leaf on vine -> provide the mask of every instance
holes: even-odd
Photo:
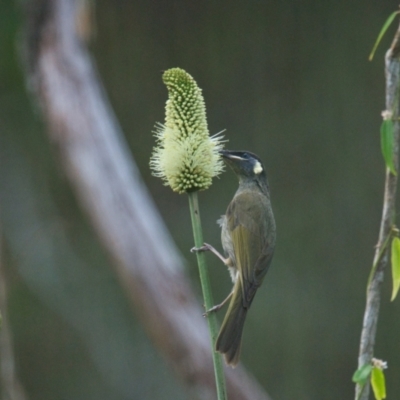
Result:
[[[391,250],[391,259],[392,279],[393,287],[392,292],[391,301],[395,300],[396,297],[400,287],[400,238],[396,237],[394,237],[392,241]]]
[[[367,363],[362,366],[356,370],[354,374],[353,373],[352,381],[361,385],[365,385],[369,377],[373,367],[370,363]]]
[[[390,15],[384,24],[379,34],[371,52],[369,56],[369,61],[372,61],[373,58],[377,48],[384,35],[396,16],[398,13],[399,15],[399,11],[395,11]]]
[[[386,389],[385,378],[383,370],[379,368],[375,367],[372,368],[371,377],[371,384],[373,389],[374,395],[376,400],[382,400],[386,398]]]

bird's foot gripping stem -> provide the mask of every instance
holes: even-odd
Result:
[[[208,317],[209,315],[210,314],[218,311],[222,308],[223,304],[220,304],[216,305],[212,307],[206,311],[201,315],[204,317]]]
[[[211,245],[207,243],[204,243],[202,247],[198,248],[194,247],[190,250],[192,253],[195,252],[201,252],[210,251],[218,257],[225,265],[229,265],[229,259],[228,259],[224,257]]]
[[[212,246],[206,243],[204,243],[203,246],[199,247],[200,248],[194,247],[189,250],[193,253],[209,251],[213,251],[210,249],[214,249],[215,250]]]
[[[218,311],[229,301],[233,294],[233,290],[221,303],[216,305],[212,307],[204,313],[203,312],[203,317],[207,317],[210,314]]]

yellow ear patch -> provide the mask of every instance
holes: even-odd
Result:
[[[254,166],[253,171],[256,174],[260,174],[263,170],[263,168],[260,162],[258,161],[257,160]]]

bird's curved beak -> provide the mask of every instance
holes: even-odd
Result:
[[[229,160],[240,160],[238,161],[244,160],[243,158],[233,153],[235,153],[235,152],[227,150],[220,150],[219,153],[224,159]]]

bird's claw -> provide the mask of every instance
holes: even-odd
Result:
[[[208,310],[206,311],[202,314],[203,317],[207,317],[210,316],[208,315],[217,311],[221,308],[221,305],[217,305],[212,307]]]
[[[194,247],[189,250],[193,253],[209,251],[210,249],[210,245],[206,243],[204,243],[203,246],[199,247],[200,248]]]

